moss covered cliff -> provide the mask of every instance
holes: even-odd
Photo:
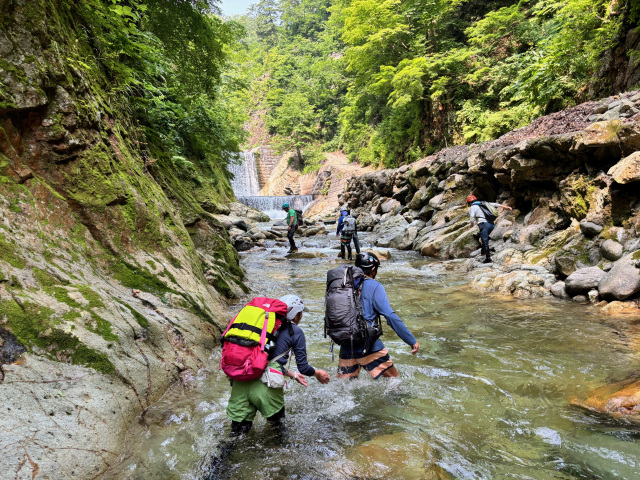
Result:
[[[2,470],[16,476],[39,472],[57,478],[73,473],[74,478],[93,476],[107,466],[117,452],[127,424],[180,376],[204,366],[226,318],[223,311],[224,297],[241,293],[243,273],[227,233],[211,214],[223,211],[232,193],[222,164],[206,169],[191,161],[190,173],[177,168],[175,157],[162,154],[162,143],[154,142],[120,91],[113,89],[113,75],[99,59],[91,25],[80,7],[106,6],[100,2],[66,2],[62,0],[7,1],[0,4],[0,299],[0,400],[4,409],[0,427],[16,447],[1,451]]]

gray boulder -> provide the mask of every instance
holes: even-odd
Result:
[[[573,297],[574,296],[587,293],[591,290],[597,288],[599,283],[606,274],[604,271],[597,267],[589,267],[583,268],[577,270],[567,277],[565,281],[565,287],[568,294]]]
[[[377,246],[389,248],[396,248],[403,243],[405,233],[409,225],[405,218],[399,215],[391,217],[384,222],[380,223],[375,227],[374,232],[376,232],[378,237],[375,243]]]
[[[607,300],[624,300],[639,292],[640,292],[640,272],[636,266],[637,260],[634,259],[634,252],[622,258],[615,263],[611,269],[601,280],[598,285],[598,289],[601,297]]]
[[[391,199],[381,204],[381,209],[382,213],[388,213],[390,212],[395,208],[401,205],[400,202],[394,199]]]
[[[566,255],[562,256],[555,256],[555,265],[557,270],[563,277],[567,277],[572,274],[577,270],[575,259],[573,256]]]
[[[615,261],[621,258],[623,253],[623,246],[619,243],[613,240],[608,239],[601,245],[600,249],[602,256],[609,260]]]
[[[638,181],[640,180],[640,152],[637,151],[624,158],[608,170],[608,175],[612,176],[614,181],[620,184],[625,184]]]
[[[583,220],[580,224],[580,229],[583,234],[587,236],[594,236],[599,234],[603,230],[603,226],[599,225],[595,223]]]
[[[552,286],[551,291],[552,295],[558,298],[565,299],[566,299],[570,298],[566,291],[565,286],[565,282],[561,281],[557,282]]]

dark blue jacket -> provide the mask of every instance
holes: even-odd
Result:
[[[295,356],[297,367],[299,372],[306,376],[313,376],[315,373],[315,369],[309,365],[307,360],[306,343],[305,337],[302,329],[298,326],[294,324],[292,327],[293,335],[290,334],[289,325],[284,325],[281,330],[275,344],[275,348],[270,355],[270,359],[274,358],[291,349],[292,349]],[[284,372],[290,355],[288,354],[277,360]]]

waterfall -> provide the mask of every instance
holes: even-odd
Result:
[[[235,176],[231,183],[234,192],[237,197],[242,196],[257,196],[260,188],[255,156],[252,152],[243,151],[244,159],[241,164],[228,164],[228,170]]]
[[[271,196],[259,196],[260,186],[259,181],[257,164],[255,156],[251,151],[243,151],[244,158],[241,164],[228,164],[228,170],[235,176],[231,183],[235,196],[239,202],[257,209],[264,212],[272,219],[280,219],[285,218],[286,214],[282,209],[282,204],[286,202],[294,208],[303,212],[313,199],[313,195]]]
[[[295,209],[304,211],[313,199],[313,195],[295,195],[291,196],[236,196],[239,202],[257,209],[267,214],[272,219],[282,219],[286,217],[286,212],[282,210],[282,205],[287,202]]]

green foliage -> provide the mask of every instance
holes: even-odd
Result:
[[[267,111],[270,134],[288,139],[290,148],[300,151],[318,143],[342,147],[350,158],[365,164],[392,166],[412,161],[446,145],[493,139],[538,117],[588,99],[600,68],[604,52],[624,38],[623,25],[631,25],[639,16],[637,2],[598,0],[402,0],[262,0],[248,16],[240,19],[247,29],[247,50],[234,58],[244,67],[250,65],[243,79],[255,93],[238,99],[247,111]]]

